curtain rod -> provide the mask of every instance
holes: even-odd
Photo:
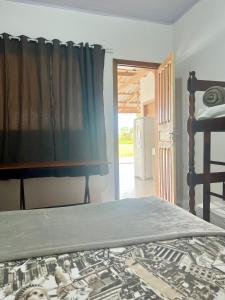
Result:
[[[109,48],[104,48],[106,53],[112,54],[113,53],[113,49]],[[21,41],[20,40],[22,39],[18,36],[11,36],[10,34],[9,39],[13,39]],[[27,40],[32,42],[37,42],[38,44],[38,39],[31,38],[27,38]],[[53,44],[53,41],[47,40],[45,40],[45,44]],[[67,46],[69,44],[66,42],[61,42],[58,44]],[[76,47],[80,47],[80,44],[75,44],[74,42],[73,46]],[[3,34],[0,34],[0,38],[3,39]],[[90,45],[91,48],[95,47],[93,46],[95,45]]]

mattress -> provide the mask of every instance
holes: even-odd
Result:
[[[73,207],[12,212],[5,212],[0,214],[0,300],[35,300],[62,299],[68,300],[83,299],[180,299],[225,299],[225,231],[196,217],[177,207],[154,197],[139,199],[128,199],[100,204],[95,204]]]
[[[199,110],[198,114],[197,115],[197,119],[200,120],[208,119],[213,118],[225,117],[225,104],[221,104],[223,105],[219,105],[211,107],[207,107]]]

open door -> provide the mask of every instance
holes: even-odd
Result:
[[[157,73],[157,79],[156,83],[157,91],[156,112],[157,144],[156,155],[157,172],[157,176],[156,191],[158,196],[172,203],[175,203],[176,195],[176,174],[175,145],[175,106],[174,87],[175,83],[174,76],[174,58],[172,54],[166,59],[166,61],[159,66]]]

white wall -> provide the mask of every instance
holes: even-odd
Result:
[[[188,116],[188,103],[187,80],[189,71],[195,70],[197,78],[209,80],[218,80],[225,81],[225,23],[224,19],[225,5],[225,0],[201,0],[185,15],[173,26],[173,41],[176,57],[176,77],[182,91],[180,101],[183,101],[183,173],[187,174],[188,152],[187,154],[188,144],[188,137],[186,131],[186,123]],[[225,143],[225,135],[216,133],[213,137],[212,146],[212,158],[224,161]],[[202,145],[202,136],[198,133],[196,140],[196,172],[202,171],[202,162],[203,158]],[[188,192],[186,180],[186,176],[184,176],[184,182],[183,186],[184,194],[184,200],[183,205],[187,208],[188,200]],[[203,106],[201,98],[202,93],[198,93],[196,107],[196,111]],[[202,188],[198,185],[196,198],[198,202],[202,201]],[[222,184],[214,188],[221,193]]]
[[[154,72],[150,71],[149,71],[147,75],[144,77],[140,79],[140,100],[142,103],[143,104],[146,102],[150,101],[154,102],[155,100],[155,76]]]
[[[5,32],[15,35],[19,35],[23,34],[34,38],[42,36],[48,39],[58,38],[63,41],[72,40],[76,42],[85,42],[102,44],[106,48],[113,48],[113,54],[106,54],[104,81],[105,115],[106,123],[108,154],[108,160],[113,163],[113,88],[112,65],[112,59],[115,58],[155,62],[162,62],[172,48],[172,27],[170,26],[156,24],[119,18],[93,15],[84,13],[60,9],[21,4],[0,0],[0,32]],[[38,206],[39,202],[43,203],[47,200],[51,204],[63,202],[73,202],[81,198],[83,190],[83,179],[78,178],[62,179],[48,178],[50,179],[33,179],[26,182],[26,194],[31,206]],[[114,196],[113,164],[112,163],[109,175],[104,177],[96,176],[91,178],[91,189],[92,199],[95,201],[113,200]],[[19,198],[19,186],[17,181],[11,181],[7,182],[0,182],[0,208],[9,209],[15,206]]]

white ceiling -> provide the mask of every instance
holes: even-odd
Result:
[[[99,14],[117,16],[148,21],[165,24],[171,24],[175,22],[187,11],[196,3],[201,0],[13,0],[11,1],[26,3],[42,5],[74,10],[80,10],[92,13]]]

